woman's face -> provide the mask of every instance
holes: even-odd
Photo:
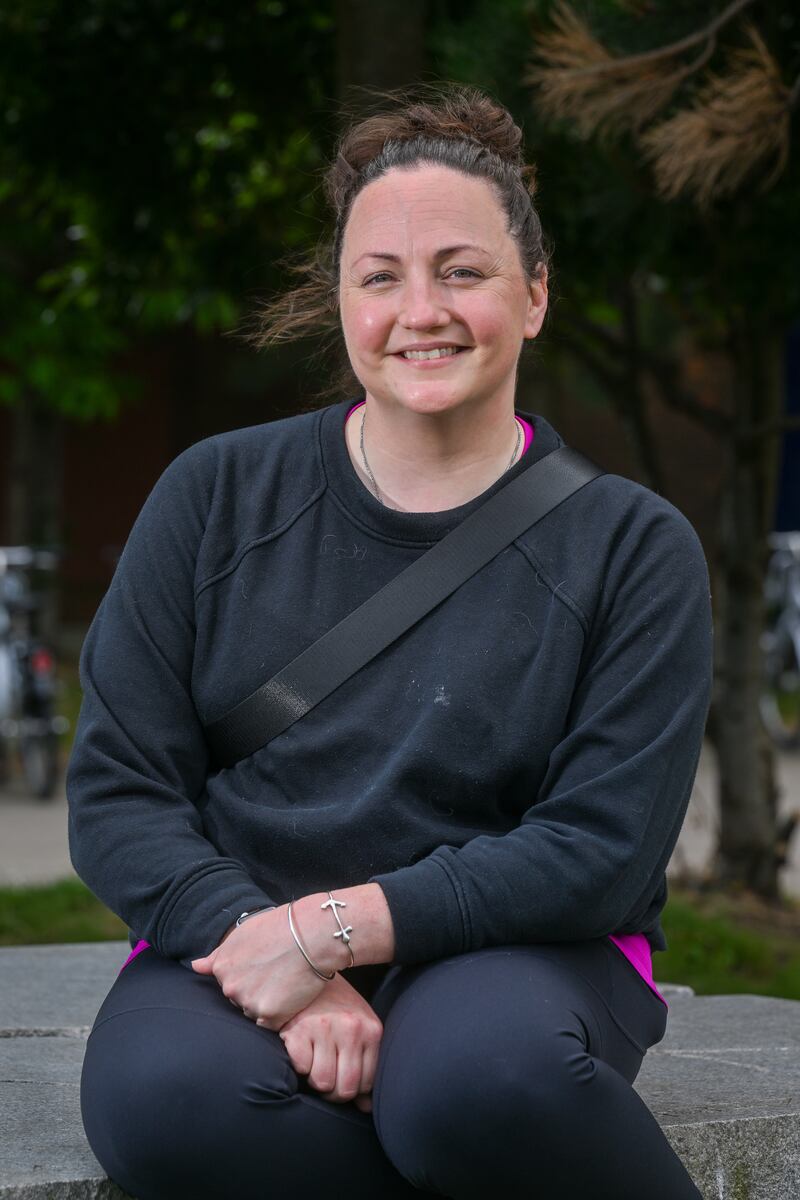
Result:
[[[506,230],[506,218],[488,182],[444,167],[425,164],[413,169],[395,169],[364,187],[352,205],[342,244],[339,291],[340,317],[351,365],[368,395],[421,412],[436,412],[486,400],[513,407],[517,365],[523,339],[535,337],[543,323],[547,302],[546,279],[527,282],[515,243]],[[405,358],[401,352],[411,347],[459,347],[455,355],[426,361]]]

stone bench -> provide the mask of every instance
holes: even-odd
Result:
[[[661,986],[672,1008],[665,1039],[648,1053],[634,1087],[648,1105],[707,1200],[796,1200],[800,1195],[800,1002],[753,996],[694,996],[689,989]],[[107,1178],[86,1143],[79,1112],[79,1079],[86,1038],[96,1013],[129,950],[126,941],[62,946],[0,948],[0,1200],[124,1200],[124,1194]]]

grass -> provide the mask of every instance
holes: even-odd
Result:
[[[0,945],[38,944],[122,940],[127,937],[127,928],[122,921],[95,897],[79,879],[68,879],[44,886],[0,888]]]
[[[800,999],[800,903],[790,900],[779,906],[769,905],[750,894],[739,895],[671,887],[669,899],[661,918],[670,950],[654,954],[654,974],[657,981],[689,984],[697,994],[746,993]]]
[[[656,981],[689,984],[698,995],[745,992],[800,1000],[800,903],[770,906],[750,896],[738,897],[721,893],[706,893],[670,886],[670,897],[661,919],[670,948],[653,956]],[[0,889],[0,945],[40,944],[118,940],[127,938],[127,927],[76,878],[45,886]]]

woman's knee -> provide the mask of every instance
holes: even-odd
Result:
[[[179,1009],[162,1008],[119,1014],[95,1027],[88,1040],[81,1081],[81,1110],[88,1143],[108,1175],[135,1197],[171,1196],[190,1185],[202,1191],[220,1171],[224,1177],[226,1156],[241,1154],[235,1131],[246,1107],[285,1102],[297,1094],[298,1082],[279,1037],[266,1030],[238,1029],[233,1022],[222,1022]]]
[[[548,1139],[580,1110],[580,1090],[593,1079],[598,1067],[591,1053],[600,1037],[590,1017],[584,1019],[555,988],[537,990],[535,982],[516,979],[516,994],[496,990],[490,997],[485,986],[469,990],[470,963],[465,971],[439,972],[426,982],[426,993],[408,994],[387,1019],[374,1093],[375,1126],[385,1152],[398,1170],[417,1187],[453,1189],[452,1165],[467,1178],[497,1178],[498,1160],[508,1161],[511,1170],[531,1152],[535,1140],[545,1154]],[[488,978],[498,985],[497,963],[492,963]]]
[[[451,1126],[468,1142],[491,1124],[508,1129],[508,1118],[524,1109],[532,1116],[539,1109],[550,1111],[561,1103],[568,1104],[573,1091],[591,1081],[597,1067],[578,1023],[567,1014],[558,1028],[539,1028],[514,1038],[513,1030],[491,1027],[475,1033],[468,1044],[440,1035],[435,1047],[418,1048],[413,1054],[396,1043],[385,1055],[376,1089],[381,1113],[389,1116],[389,1111],[424,1128]]]

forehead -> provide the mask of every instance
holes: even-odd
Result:
[[[389,251],[413,244],[426,245],[444,237],[459,241],[476,241],[483,245],[496,245],[508,236],[506,217],[489,182],[445,167],[425,164],[411,169],[393,169],[364,187],[353,202],[344,234],[343,255],[351,259],[366,251]]]

